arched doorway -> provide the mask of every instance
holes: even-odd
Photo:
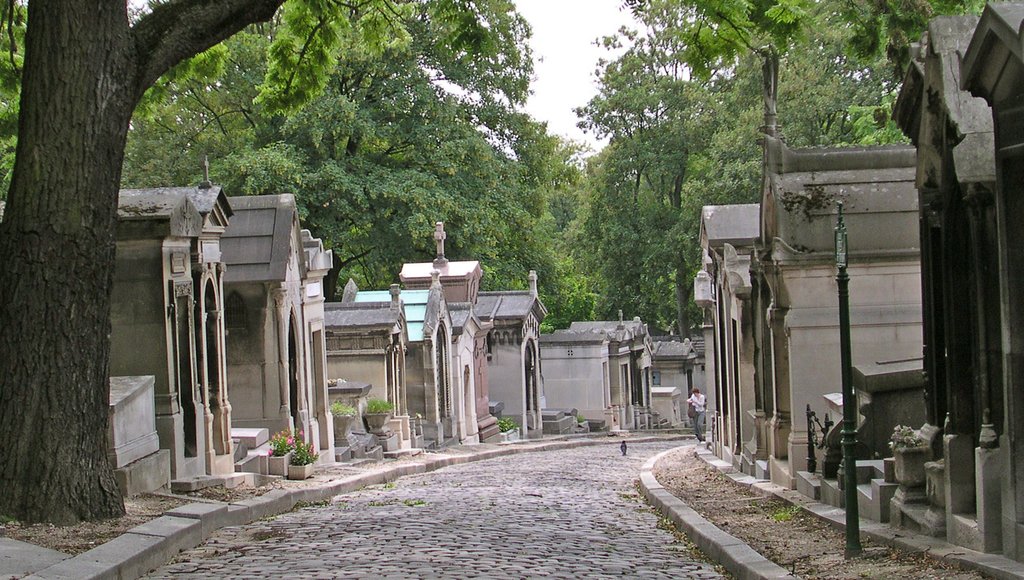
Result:
[[[539,395],[537,388],[537,360],[534,340],[528,341],[525,349],[524,364],[524,375],[525,379],[527,427],[533,422],[533,428],[540,429],[539,418],[540,420]]]
[[[203,351],[205,362],[206,396],[213,419],[213,445],[216,455],[222,455],[228,452],[226,448],[226,429],[223,405],[223,398],[220,369],[221,365],[219,310],[216,298],[216,289],[212,279],[208,279],[204,289],[204,305],[205,347]]]
[[[435,368],[437,375],[436,380],[439,417],[443,426],[443,437],[447,439],[453,436],[452,403],[451,387],[449,378],[448,353],[448,337],[444,325],[438,327],[435,349]]]
[[[192,355],[192,337],[190,309],[190,295],[175,295],[174,312],[176,327],[175,347],[177,352],[177,380],[179,400],[182,414],[184,435],[184,447],[183,451],[185,457],[197,457],[198,453],[197,422],[197,407],[195,397],[195,378],[194,359]]]
[[[464,406],[462,415],[465,428],[464,435],[468,436],[471,431],[476,431],[473,427],[473,421],[475,418],[475,400],[471,383],[472,378],[470,366],[465,365],[463,375],[463,402]]]

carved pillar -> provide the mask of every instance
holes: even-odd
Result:
[[[290,315],[287,305],[287,293],[284,288],[279,287],[270,289],[270,294],[274,304],[274,310],[273,314],[277,330],[278,370],[279,406],[278,417],[293,428],[297,427],[291,421],[289,382],[288,353],[289,330],[288,326]]]

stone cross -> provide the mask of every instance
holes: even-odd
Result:
[[[444,242],[446,238],[446,234],[444,230],[444,225],[442,221],[438,221],[436,224],[433,236],[437,245],[437,254],[433,264],[440,266],[446,264],[447,262],[444,251]]]
[[[204,155],[203,164],[203,180],[200,185],[201,188],[206,189],[211,188],[212,184],[209,178],[209,165],[208,156]]]
[[[446,234],[444,230],[444,225],[442,221],[436,222],[435,231],[433,236],[437,245],[437,259],[444,259],[445,256],[444,251],[444,242],[446,238]]]

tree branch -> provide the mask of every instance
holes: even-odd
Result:
[[[275,13],[284,0],[172,0],[166,3],[157,5],[134,26],[131,32],[137,54],[136,100],[163,74],[183,60],[200,53],[228,38],[250,24],[268,21]]]

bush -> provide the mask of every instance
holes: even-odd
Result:
[[[330,412],[335,416],[355,416],[357,413],[357,408],[344,404],[339,401],[334,401],[330,407]]]
[[[500,432],[507,432],[512,431],[518,428],[518,424],[511,418],[506,417],[502,417],[497,420]]]
[[[391,413],[395,406],[389,401],[381,399],[369,399],[367,403],[366,413],[371,414],[382,414]]]
[[[577,415],[576,417],[578,424],[581,424],[587,421],[586,417],[585,417],[582,415]]]

